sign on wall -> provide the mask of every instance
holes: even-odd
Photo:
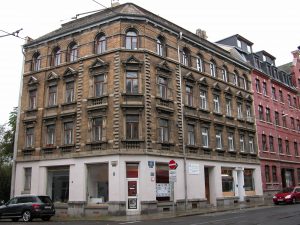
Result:
[[[170,197],[170,185],[167,183],[157,183],[156,186],[156,197]]]
[[[189,174],[192,175],[196,175],[200,174],[200,168],[199,164],[193,163],[189,163],[188,170]]]

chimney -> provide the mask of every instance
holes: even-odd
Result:
[[[111,0],[111,7],[114,7],[120,5],[119,0]]]
[[[208,38],[206,34],[206,31],[205,30],[197,29],[196,31],[196,35],[201,38],[203,39],[207,39]]]

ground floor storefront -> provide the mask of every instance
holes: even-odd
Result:
[[[28,193],[35,194],[48,194],[53,200],[60,214],[75,216],[96,216],[108,214],[119,215],[142,214],[176,210],[176,211],[205,208],[209,206],[225,207],[247,202],[263,202],[261,174],[260,164],[247,164],[197,160],[197,159],[170,158],[161,156],[141,155],[112,155],[110,156],[97,156],[83,158],[57,159],[42,161],[16,162],[15,195]],[[169,165],[170,160],[175,160],[177,168],[170,170]]]

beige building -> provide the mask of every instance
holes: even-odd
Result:
[[[219,207],[241,203],[253,203],[262,201],[261,173],[258,159],[249,66],[231,56],[235,52],[229,52],[206,40],[205,32],[199,30],[194,34],[134,4],[127,3],[63,24],[61,28],[34,40],[29,40],[24,46],[25,58],[17,141],[14,186],[14,195],[25,193],[48,194],[55,202],[58,213],[73,215],[136,214],[170,210],[199,209],[212,205]],[[177,170],[169,170],[168,163],[172,158],[178,165]]]

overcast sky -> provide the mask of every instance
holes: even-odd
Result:
[[[130,0],[134,3],[158,15],[175,23],[192,32],[195,32],[197,28],[206,30],[209,41],[214,42],[234,34],[239,34],[243,36],[254,43],[253,51],[265,50],[276,57],[276,66],[281,65],[286,63],[292,61],[291,51],[295,50],[300,44],[300,1],[295,0],[275,1],[251,0],[253,1],[229,0],[188,0],[184,1],[176,0]],[[5,0],[1,2],[0,13],[0,30],[11,32],[23,28],[19,35],[22,37],[28,36],[34,39],[55,29],[59,28],[61,24],[68,21],[77,14],[104,8],[92,0],[53,0],[49,1],[33,0]],[[18,106],[19,90],[23,62],[22,47],[24,40],[10,36],[0,38],[0,120],[0,124],[7,123],[9,114],[15,106]],[[96,0],[109,8],[112,0]],[[125,0],[120,0],[121,3],[129,2]],[[6,33],[0,32],[0,37]]]

